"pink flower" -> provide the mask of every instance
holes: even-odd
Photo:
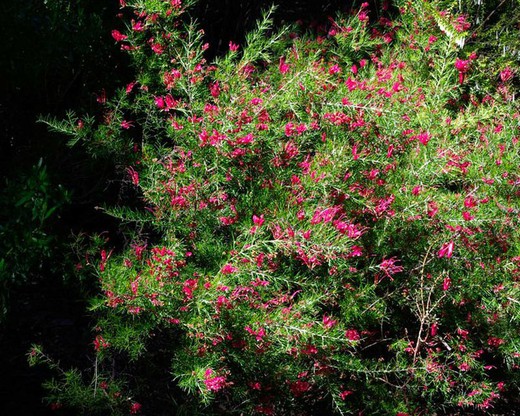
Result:
[[[106,102],[106,93],[104,89],[100,92],[100,94],[96,97],[96,101],[101,104],[107,103]]]
[[[327,315],[324,315],[323,318],[323,325],[327,328],[331,328],[337,324],[337,320],[333,320],[332,318]]]
[[[431,218],[432,218],[436,215],[438,211],[438,207],[435,201],[430,201],[428,204],[428,208],[427,215]]]
[[[263,213],[260,217],[253,215],[253,221],[255,225],[259,226],[263,225],[264,222],[264,220],[265,222]]]
[[[475,218],[474,217],[474,216],[470,214],[470,212],[465,211],[463,212],[462,213],[463,219],[466,221],[470,221]]]
[[[106,341],[105,341],[103,337],[101,335],[97,335],[93,342],[95,350],[98,351],[102,350],[101,349],[107,348],[111,345]]]
[[[393,280],[392,276],[398,273],[403,271],[404,269],[403,267],[396,264],[397,260],[397,258],[393,257],[391,258],[385,259],[380,263],[379,268],[384,274],[386,276]]]
[[[457,58],[455,62],[455,66],[458,71],[464,73],[466,73],[469,69],[469,60],[462,60]]]
[[[459,74],[459,83],[462,84],[464,80],[464,74],[466,74],[469,70],[470,61],[468,60],[462,60],[457,58],[455,62],[455,68],[458,70]]]
[[[345,400],[347,396],[351,395],[352,393],[353,395],[353,391],[349,390],[345,390],[345,391],[340,392],[339,397],[340,395],[341,400]]]
[[[262,386],[260,382],[251,382],[250,381],[249,386],[252,390],[258,390],[258,391],[262,390]]]
[[[290,70],[290,67],[287,63],[286,65],[285,57],[281,57],[279,63],[279,69],[280,73],[285,74]]]
[[[469,364],[465,363],[461,363],[459,366],[459,369],[464,372],[468,371],[469,369],[470,371],[470,367]]]
[[[231,274],[237,271],[237,268],[232,265],[228,263],[221,268],[221,272],[226,275]]]
[[[329,68],[329,73],[330,75],[337,74],[337,73],[341,72],[341,67],[340,69],[339,65],[335,64]]]
[[[127,39],[128,37],[128,36],[123,34],[117,30],[113,30],[111,33],[112,36],[116,42],[120,42]]]
[[[427,132],[423,132],[418,135],[417,136],[417,140],[419,140],[421,144],[425,145],[425,147],[431,138],[431,135]]]
[[[250,335],[255,336],[255,338],[257,342],[261,342],[266,334],[265,329],[261,327],[256,331],[254,331],[251,327],[247,326],[243,329],[246,329],[244,330],[250,334]]]
[[[416,196],[420,194],[422,190],[422,186],[415,186],[412,190],[412,195]]]
[[[298,380],[290,384],[289,387],[292,393],[295,397],[299,397],[311,389],[311,386],[309,382],[301,380]]]
[[[495,348],[503,344],[504,344],[505,341],[503,339],[495,337],[489,337],[487,341],[487,342],[490,347],[495,347]]]
[[[212,97],[217,98],[219,97],[221,91],[220,88],[218,81],[216,81],[210,85],[210,95],[211,93]]]
[[[464,206],[467,208],[471,208],[476,206],[477,204],[477,202],[474,197],[470,195],[466,197],[464,201]]]
[[[234,43],[231,40],[229,43],[229,48],[231,52],[235,52],[238,51],[239,47],[239,45]]]
[[[507,67],[502,71],[500,73],[500,77],[502,81],[502,82],[506,82],[513,78],[514,74],[511,68]]]
[[[137,21],[136,23],[133,19],[132,22],[132,30],[139,32],[144,30],[144,25],[142,21]]]
[[[454,242],[452,240],[449,242],[444,244],[438,252],[438,257],[441,258],[445,257],[447,258],[451,258],[452,256],[454,246]]]
[[[346,338],[351,341],[359,341],[360,339],[360,335],[358,331],[354,329],[348,329],[347,331],[346,329],[345,336]]]
[[[120,125],[124,129],[131,129],[129,128],[133,127],[133,122],[131,121],[123,120]]]
[[[162,96],[158,96],[154,98],[155,106],[156,104],[157,108],[162,109],[165,107],[165,102],[163,97]]]
[[[358,257],[362,256],[363,252],[363,251],[362,247],[355,245],[351,247],[351,252],[349,253],[349,257]]]
[[[433,336],[431,337],[436,336],[438,329],[438,325],[437,323],[433,323],[430,328],[430,335]]]
[[[152,46],[151,47],[152,51],[158,55],[161,55],[164,51],[164,47],[159,43],[154,43],[150,45]]]
[[[132,414],[136,414],[141,410],[142,406],[140,403],[136,402],[133,402],[130,408],[130,413]]]
[[[242,144],[249,144],[253,142],[254,138],[253,134],[251,133],[250,133],[246,135],[246,136],[238,138],[237,141],[237,143]]]
[[[136,171],[131,167],[130,166],[127,170],[127,171],[130,176],[132,180],[132,183],[137,186],[139,183],[139,175],[137,171]]]
[[[467,30],[471,27],[471,23],[470,23],[466,20],[466,16],[462,15],[457,17],[456,22],[454,25],[455,30],[458,32],[463,32]]]
[[[137,82],[132,82],[128,84],[127,83],[126,90],[125,88],[127,94],[130,94],[134,87],[135,87],[136,83]]]
[[[207,369],[205,373],[204,380],[207,389],[214,392],[218,391],[226,387],[228,384],[226,381],[226,377],[224,376],[216,376],[212,377],[213,371],[212,369]]]

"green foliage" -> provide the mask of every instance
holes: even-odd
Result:
[[[517,66],[520,58],[520,44],[519,37],[520,29],[518,22],[520,17],[519,0],[513,0],[441,0],[436,2],[439,8],[455,15],[463,15],[471,25],[466,32],[466,38],[471,48],[477,51],[485,60],[490,60],[495,67],[503,68],[509,65]]]
[[[58,245],[55,235],[50,231],[55,222],[60,210],[69,201],[69,195],[63,187],[59,186],[55,188],[52,180],[42,159],[34,166],[30,173],[15,180],[6,179],[0,195],[0,307],[1,315],[6,314],[10,289],[12,285],[21,285],[27,283],[32,275],[39,272],[44,268],[55,270],[49,259],[60,256]]]
[[[53,129],[71,132],[91,153],[106,152],[130,163],[127,180],[139,195],[141,208],[108,208],[107,212],[135,225],[122,253],[102,251],[96,269],[101,291],[91,305],[98,317],[94,342],[97,377],[126,387],[125,396],[141,398],[144,412],[160,412],[150,391],[180,392],[168,405],[193,414],[343,414],[454,413],[503,407],[517,396],[520,337],[518,332],[519,198],[519,110],[510,89],[515,73],[503,73],[499,81],[482,85],[481,80],[498,68],[481,63],[464,45],[468,29],[465,19],[438,9],[438,3],[398,1],[399,17],[372,21],[366,4],[355,14],[337,17],[323,34],[272,27],[269,11],[244,45],[230,44],[230,51],[214,65],[206,64],[202,37],[180,1],[127,1],[136,14],[131,29],[113,36],[133,58],[137,80],[103,104],[104,121],[89,123],[89,134],[78,133],[76,119],[49,123]],[[81,374],[71,371],[49,386],[53,398],[88,415]],[[129,403],[104,403],[123,411],[128,411]]]
[[[88,383],[84,381],[85,375],[76,370],[71,370],[65,371],[61,368],[60,363],[53,360],[44,353],[41,346],[34,344],[28,354],[28,361],[31,366],[43,364],[55,371],[59,374],[59,379],[53,379],[44,383],[45,389],[50,393],[46,400],[52,409],[56,410],[62,407],[64,402],[78,409],[82,414],[97,415],[110,414],[115,416],[125,414],[120,411],[123,404],[130,406],[128,399],[121,395],[121,386],[111,381],[110,382],[98,373],[98,361],[95,362],[93,370],[92,381]]]

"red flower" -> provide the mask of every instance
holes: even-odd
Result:
[[[350,390],[346,390],[341,392],[340,393],[339,395],[342,400],[345,400],[347,396],[348,396],[354,393],[354,392]]]
[[[50,404],[50,409],[53,410],[57,410],[63,407],[62,403],[58,402],[55,402]]]
[[[431,138],[431,135],[427,132],[423,132],[418,135],[417,136],[417,140],[419,140],[421,144],[425,145],[425,147]]]
[[[436,335],[438,330],[438,325],[437,323],[433,323],[430,328],[430,334],[432,337]]]
[[[237,271],[237,268],[228,263],[221,268],[221,272],[224,274],[231,274]]]
[[[457,58],[455,62],[455,67],[459,72],[459,83],[462,84],[464,80],[464,74],[466,74],[469,70],[470,61],[468,60],[462,60]]]
[[[102,349],[107,348],[111,345],[106,341],[104,339],[101,335],[97,335],[93,342],[95,350],[98,351]]]
[[[487,341],[487,342],[490,347],[495,347],[495,348],[503,344],[504,344],[505,341],[503,339],[495,337],[489,337]]]
[[[213,370],[212,369],[207,369],[205,373],[204,380],[206,387],[209,391],[213,391],[215,392],[220,390],[226,387],[229,383],[226,382],[226,377],[224,376],[212,376],[213,372]]]
[[[159,43],[152,43],[151,46],[152,51],[158,55],[162,54],[164,51],[164,46]]]
[[[384,274],[386,276],[393,280],[392,276],[398,273],[403,271],[405,269],[395,263],[399,260],[394,257],[391,258],[385,259],[380,263],[379,268]]]
[[[175,9],[180,9],[182,5],[182,4],[181,0],[171,0],[170,3]]]
[[[220,88],[218,81],[216,81],[210,85],[210,94],[213,96],[211,97],[218,98],[219,96],[221,91]]]
[[[348,329],[350,330],[346,330],[345,335],[346,338],[351,341],[359,341],[360,339],[360,335],[358,331],[354,329]]]
[[[129,128],[133,127],[133,122],[131,121],[123,120],[121,123],[121,127],[124,129],[131,129]]]
[[[132,183],[137,186],[139,183],[139,175],[137,171],[136,171],[131,167],[130,166],[127,170],[127,171],[130,176],[132,180]]]
[[[290,70],[290,66],[286,63],[285,58],[286,57],[281,57],[279,63],[279,69],[280,73],[285,74]]]
[[[502,71],[500,73],[500,77],[502,81],[502,82],[506,82],[513,78],[514,74],[511,68],[507,67]]]
[[[117,30],[113,30],[111,33],[112,36],[116,42],[119,42],[127,39],[128,37]]]
[[[309,382],[300,380],[290,383],[289,387],[292,393],[295,397],[299,397],[311,389],[311,386]]]
[[[264,222],[264,220],[265,222],[263,213],[260,217],[253,215],[253,221],[255,225],[259,226],[263,225]]]
[[[323,325],[327,328],[331,328],[337,324],[337,320],[333,320],[332,318],[327,315],[324,315],[323,318]]]
[[[331,75],[336,74],[341,72],[341,67],[340,69],[339,65],[335,64],[329,68],[329,74]]]
[[[469,213],[470,212],[464,211],[462,214],[462,215],[464,219],[464,220],[469,221],[475,218],[474,217],[474,216]]]
[[[133,402],[131,405],[130,410],[130,414],[136,414],[141,410],[142,406],[141,404],[137,402]]]

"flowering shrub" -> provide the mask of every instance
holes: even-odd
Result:
[[[296,28],[272,29],[268,12],[243,45],[229,43],[229,52],[210,66],[204,59],[203,33],[190,23],[186,13],[190,2],[175,0],[120,1],[126,12],[132,12],[128,30],[111,33],[135,62],[136,79],[112,99],[102,98],[103,120],[73,118],[53,126],[71,133],[92,151],[114,152],[127,163],[127,183],[139,192],[142,208],[117,207],[107,211],[134,225],[129,246],[121,253],[102,250],[98,270],[101,293],[92,305],[99,318],[93,341],[97,359],[92,386],[98,407],[112,412],[154,414],[158,402],[205,414],[254,414],[281,415],[373,413],[381,414],[450,413],[504,406],[517,393],[520,358],[519,310],[519,115],[510,87],[511,77],[480,70],[477,56],[459,46],[468,29],[465,21],[435,9],[435,3],[398,1],[398,19],[374,18],[364,3],[355,15],[337,17],[323,32],[309,33]],[[51,400],[67,404],[72,383],[66,378],[51,385]],[[488,91],[475,88],[474,78],[494,77]],[[31,357],[44,357],[37,348]]]

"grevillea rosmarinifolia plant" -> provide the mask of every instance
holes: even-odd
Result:
[[[336,414],[438,414],[506,408],[518,393],[518,366],[520,362],[519,114],[511,86],[514,68],[482,68],[478,56],[462,47],[471,25],[462,17],[437,9],[434,2],[395,1],[399,13],[392,21],[364,4],[353,15],[336,17],[324,30],[309,32],[300,27],[273,29],[269,11],[243,44],[229,43],[229,52],[210,65],[204,58],[203,34],[189,18],[190,1],[132,0],[120,2],[129,19],[126,31],[113,30],[113,38],[132,56],[136,79],[113,97],[101,97],[103,119],[71,116],[65,122],[49,122],[56,130],[67,131],[94,154],[104,152],[126,162],[126,180],[138,193],[143,208],[124,206],[106,209],[132,226],[131,241],[122,253],[102,250],[98,267],[100,293],[92,308],[98,318],[93,340],[97,363],[90,382],[89,373],[67,372],[47,385],[53,406],[70,405],[92,412],[158,414],[158,402],[172,414],[254,414],[277,415]],[[32,361],[50,361],[37,346],[30,354]],[[480,79],[487,79],[488,91],[479,86]]]

